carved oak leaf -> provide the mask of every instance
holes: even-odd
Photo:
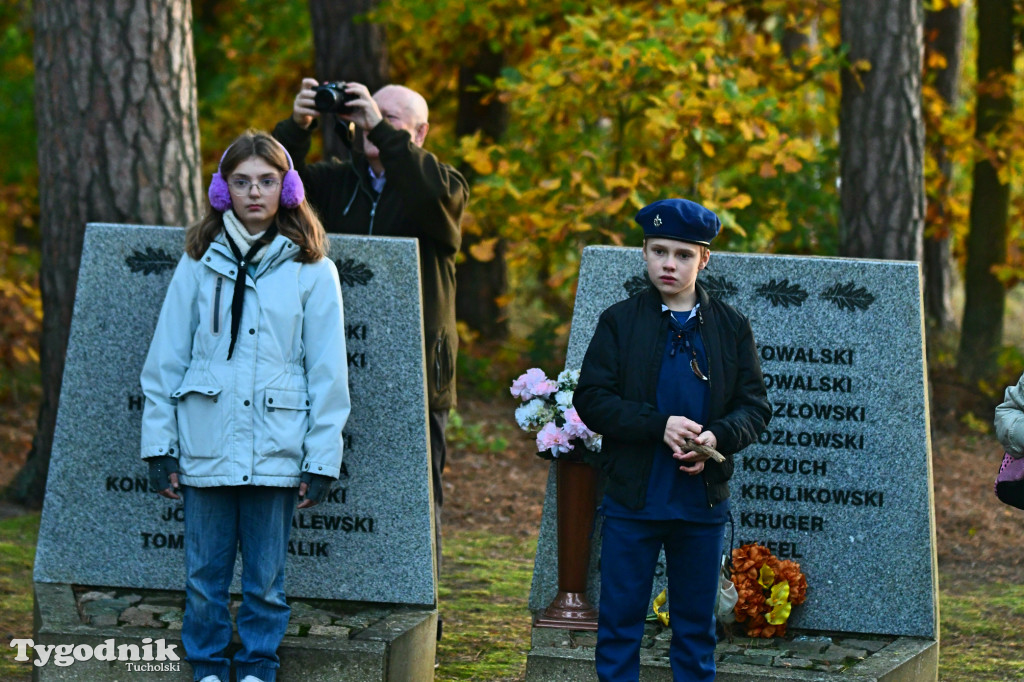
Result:
[[[640,276],[633,276],[624,282],[623,285],[629,296],[633,296],[643,290],[647,287],[647,278]]]
[[[179,259],[163,250],[146,247],[145,251],[134,250],[130,256],[126,257],[125,261],[131,272],[140,272],[145,275],[158,274],[166,270],[174,270]]]
[[[858,287],[851,281],[845,284],[837,283],[822,292],[820,298],[833,303],[841,310],[858,310],[866,311],[875,298],[865,287]]]
[[[724,277],[719,277],[712,275],[705,275],[702,280],[703,286],[712,297],[722,299],[734,295],[738,292],[738,288],[732,283]]]
[[[808,296],[808,292],[802,288],[799,284],[794,284],[790,285],[788,278],[777,282],[773,277],[768,283],[760,286],[756,291],[757,294],[765,298],[775,307],[788,307],[793,306],[798,308]]]
[[[346,286],[365,285],[373,278],[374,274],[365,263],[356,263],[352,258],[344,260],[336,260],[335,263],[337,267],[340,280],[342,285]]]

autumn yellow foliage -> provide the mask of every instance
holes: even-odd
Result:
[[[528,301],[555,293],[570,307],[581,248],[588,244],[638,245],[642,234],[631,218],[640,207],[661,197],[682,196],[702,202],[721,216],[725,228],[715,248],[796,253],[835,253],[838,222],[836,175],[839,71],[844,61],[838,45],[837,4],[778,0],[759,3],[756,12],[743,4],[714,1],[662,3],[616,2],[606,4],[517,0],[483,3],[449,0],[432,3],[430,12],[413,0],[387,0],[377,16],[394,22],[388,38],[396,68],[444,106],[446,90],[455,86],[444,60],[462,63],[478,49],[501,50],[506,66],[498,80],[479,83],[480,97],[501,99],[509,108],[508,130],[494,142],[479,135],[440,141],[442,153],[461,161],[479,176],[472,190],[470,230],[484,237],[505,239],[514,294]]]

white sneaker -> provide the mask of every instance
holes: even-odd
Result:
[[[201,679],[200,682],[222,682],[218,676],[214,675],[209,675]]]
[[[239,682],[263,682],[263,680],[252,675],[248,675]]]

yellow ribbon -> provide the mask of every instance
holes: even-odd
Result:
[[[788,600],[790,593],[788,581],[781,581],[772,587],[770,597],[765,601],[768,605],[773,607],[772,611],[765,616],[766,621],[773,625],[780,625],[786,622],[791,613],[792,605]]]
[[[659,609],[667,602],[667,590],[663,589],[660,594],[655,597],[652,606],[654,614],[663,625],[667,627],[669,624],[669,615],[667,610],[663,612]]]

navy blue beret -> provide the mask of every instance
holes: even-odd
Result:
[[[639,211],[634,219],[643,229],[645,238],[656,237],[673,239],[708,246],[721,229],[721,224],[715,213],[697,203],[684,199],[664,199],[650,204]]]

